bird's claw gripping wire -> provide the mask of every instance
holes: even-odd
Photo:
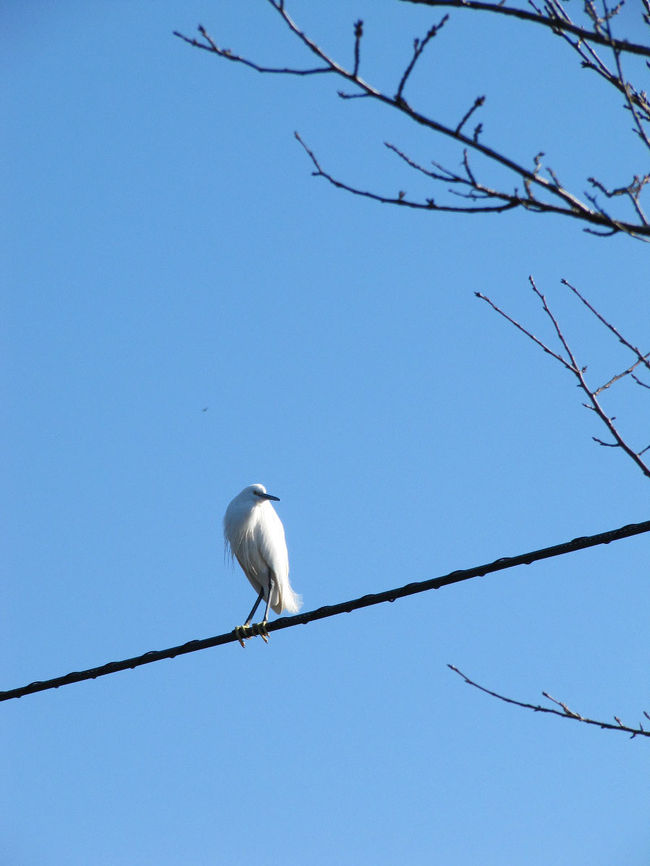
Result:
[[[269,642],[269,635],[266,627],[267,625],[267,620],[263,620],[262,622],[252,624],[251,628],[253,636],[260,636],[264,641],[267,645]]]
[[[245,642],[244,638],[249,636],[247,633],[249,629],[249,625],[243,625],[235,627],[234,631],[237,638],[243,649],[245,647]]]
[[[248,623],[236,627],[234,630],[235,635],[241,646],[245,648],[245,639],[255,636],[260,636],[267,645],[269,642],[269,635],[266,627],[267,625],[267,621],[263,621],[259,623],[249,624]]]

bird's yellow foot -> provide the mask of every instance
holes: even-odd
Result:
[[[236,636],[241,645],[241,646],[245,648],[245,643],[244,638],[247,637],[247,632],[249,628],[246,624],[241,626],[237,626],[234,630]]]
[[[254,623],[250,626],[251,632],[253,636],[259,636],[268,644],[269,640],[269,636],[266,627],[266,621],[263,621],[259,623]]]

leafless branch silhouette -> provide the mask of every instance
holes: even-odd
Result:
[[[646,730],[641,723],[638,727],[631,727],[622,723],[619,717],[614,716],[615,723],[592,719],[584,716],[568,707],[568,705],[554,698],[544,690],[542,694],[547,700],[559,706],[562,710],[546,707],[542,705],[519,701],[496,692],[481,685],[468,677],[453,664],[448,664],[448,668],[463,678],[465,683],[503,702],[540,713],[550,714],[608,730],[630,733],[632,739],[638,736],[650,737],[650,730]],[[644,710],[643,715],[650,720],[650,715]]]
[[[342,190],[385,204],[435,212],[494,213],[514,209],[565,216],[582,222],[590,233],[607,236],[622,233],[644,240],[650,239],[650,223],[642,205],[642,197],[650,181],[649,173],[637,172],[630,181],[613,188],[592,176],[587,179],[592,191],[579,194],[565,187],[552,167],[543,164],[544,153],[537,153],[530,165],[482,141],[483,126],[479,122],[469,134],[463,129],[485,102],[485,95],[477,96],[470,108],[463,111],[458,122],[450,124],[413,107],[404,95],[411,75],[425,52],[448,21],[447,14],[429,28],[422,38],[415,38],[412,53],[396,85],[394,94],[382,91],[360,76],[363,23],[360,19],[354,23],[353,67],[347,70],[295,24],[282,0],[266,0],[296,39],[317,59],[316,67],[268,66],[220,46],[201,24],[198,28],[199,38],[190,37],[175,30],[173,34],[191,46],[262,73],[301,76],[332,74],[344,80],[353,91],[337,91],[342,100],[369,98],[405,116],[419,127],[457,142],[462,147],[461,169],[451,169],[431,160],[432,169],[423,166],[392,143],[384,144],[411,169],[426,177],[443,196],[410,197],[403,191],[388,193],[370,190],[339,178],[323,167],[323,162],[297,132],[296,136],[315,169],[314,174]],[[610,10],[606,0],[600,0],[601,10],[598,14],[594,3],[587,4],[588,27],[573,22],[559,0],[547,0],[541,10],[532,4],[533,11],[466,0],[409,0],[424,5],[493,12],[522,19],[523,25],[542,25],[563,38],[579,57],[582,66],[595,72],[624,96],[624,107],[630,112],[639,141],[650,152],[650,103],[645,92],[625,78],[621,59],[622,55],[650,56],[650,46],[619,39],[612,34],[612,22],[620,7]],[[471,154],[484,165],[498,166],[515,178],[512,189],[484,179],[470,160]],[[609,65],[596,52],[594,45],[608,50],[613,57]],[[630,215],[609,213],[612,206],[620,210],[626,201]],[[609,202],[607,207],[598,200],[601,195]]]
[[[541,303],[544,312],[551,322],[560,346],[557,350],[553,349],[530,330],[512,317],[487,296],[480,292],[474,292],[478,298],[488,303],[490,307],[532,341],[544,352],[552,357],[574,376],[587,401],[584,406],[594,412],[605,426],[612,437],[613,442],[606,442],[595,436],[591,437],[597,444],[620,449],[633,461],[646,477],[650,477],[650,467],[642,457],[650,446],[639,449],[632,447],[615,424],[616,419],[609,415],[602,405],[599,396],[612,385],[629,375],[633,377],[633,371],[642,364],[650,370],[650,352],[644,354],[621,334],[619,330],[606,320],[580,292],[566,280],[561,280],[595,317],[628,349],[636,356],[635,362],[624,371],[615,375],[599,387],[589,387],[586,378],[587,367],[580,364],[562,331],[558,320],[549,305],[546,298],[537,287],[534,280],[529,277],[530,286]]]

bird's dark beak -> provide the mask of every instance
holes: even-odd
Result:
[[[265,493],[261,494],[259,494],[261,498],[267,500],[280,501],[279,497],[277,497],[273,495]]]

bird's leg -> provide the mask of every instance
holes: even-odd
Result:
[[[268,621],[268,617],[269,609],[273,587],[274,576],[272,571],[269,571],[269,586],[268,593],[263,621],[259,625],[259,634],[268,645],[269,637],[266,628],[266,624]]]
[[[237,626],[234,630],[240,643],[243,647],[245,646],[244,639],[245,635],[245,631],[249,626],[256,611],[263,597],[264,592],[262,588],[246,621],[243,626]]]
[[[263,598],[264,592],[263,588],[261,588],[258,597],[255,602],[251,611],[246,620],[244,624],[245,627],[249,626],[256,611],[259,605]]]
[[[268,620],[268,616],[272,593],[274,581],[274,575],[272,571],[269,571],[269,586],[268,593],[263,621],[265,624]]]

